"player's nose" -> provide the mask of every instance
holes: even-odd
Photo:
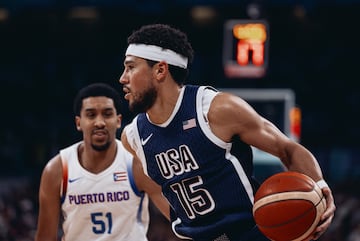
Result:
[[[105,122],[104,118],[100,117],[97,117],[95,121],[94,125],[99,128],[100,127],[104,127],[105,126]]]
[[[128,78],[126,78],[126,75],[125,70],[121,75],[119,79],[119,83],[124,84],[128,83]]]

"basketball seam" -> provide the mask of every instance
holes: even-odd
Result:
[[[287,200],[306,200],[311,201],[314,205],[319,202],[319,200],[315,200],[311,194],[312,191],[308,192],[303,192],[298,191],[294,192],[290,192],[278,193],[267,196],[260,199],[256,201],[253,207],[253,212],[254,212],[259,208],[263,206],[268,203],[277,202]],[[308,198],[307,199],[301,198],[300,199],[300,195],[301,195]],[[321,200],[322,199],[318,196],[320,199]]]
[[[310,236],[315,229],[319,222],[321,217],[321,215],[316,215],[316,218],[309,229],[302,235],[296,239],[292,240],[293,241],[302,241],[306,238]],[[324,196],[322,196],[319,202],[316,204],[316,208],[317,212],[319,212],[323,213],[325,209],[326,205],[325,201]],[[318,205],[322,203],[324,205]],[[321,209],[323,210],[320,210]]]

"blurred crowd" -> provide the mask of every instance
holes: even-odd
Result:
[[[0,196],[0,241],[33,241],[36,228],[37,214],[37,193],[27,179],[16,178],[14,179],[7,180],[1,183]]]
[[[37,211],[38,204],[36,186],[37,184],[25,179],[17,179],[16,181],[10,180],[1,183],[0,204],[0,241],[30,241],[34,240],[34,234],[36,229]],[[360,190],[356,190],[360,183],[345,183],[334,188],[334,195],[337,207],[337,211],[332,224],[325,234],[320,239],[320,241],[360,241]],[[150,205],[151,221],[148,234],[149,241],[180,241],[173,234],[169,223],[157,210],[154,206]]]

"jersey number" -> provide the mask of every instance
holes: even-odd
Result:
[[[207,190],[199,187],[199,186],[203,184],[203,180],[200,176],[196,176],[191,178],[182,180],[180,183],[175,183],[171,185],[172,190],[176,193],[179,200],[185,211],[187,215],[190,219],[194,219],[196,214],[203,215],[212,211],[215,207],[215,203],[210,194]]]
[[[109,235],[111,233],[112,229],[112,216],[110,212],[105,213],[105,214],[101,212],[97,212],[95,213],[91,213],[91,220],[94,225],[92,228],[92,229],[95,234],[104,234],[106,231]]]

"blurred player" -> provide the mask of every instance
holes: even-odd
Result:
[[[124,149],[121,142],[116,139],[116,132],[121,127],[120,96],[118,92],[106,84],[97,83],[87,86],[80,90],[74,101],[75,122],[77,130],[83,132],[83,140],[76,143],[64,149],[47,163],[42,174],[39,193],[40,207],[35,241],[53,241],[58,240],[59,234],[58,229],[61,213],[63,218],[62,229],[63,234],[62,239],[71,241],[76,240],[102,240],[145,241],[149,223],[148,202],[148,196],[143,192],[146,192],[164,215],[169,218],[169,207],[167,202],[161,194],[160,188],[154,185],[145,187],[143,179],[149,179],[144,175],[137,174],[132,169],[132,155]]]
[[[231,94],[219,92],[211,87],[183,85],[193,58],[193,50],[184,33],[167,25],[156,24],[143,26],[128,37],[128,45],[124,62],[125,69],[119,80],[122,85],[131,110],[139,114],[134,119],[123,131],[122,138],[125,147],[136,156],[135,163],[140,160],[145,173],[161,187],[172,208],[172,227],[177,236],[184,239],[203,240],[259,241],[267,240],[258,230],[253,220],[252,209],[256,187],[252,174],[252,162],[250,145],[279,157],[288,169],[306,174],[318,182],[327,200],[327,208],[313,238],[317,239],[330,225],[335,209],[333,197],[329,188],[323,179],[321,170],[315,157],[303,146],[290,140],[271,123],[259,115],[244,100]]]

